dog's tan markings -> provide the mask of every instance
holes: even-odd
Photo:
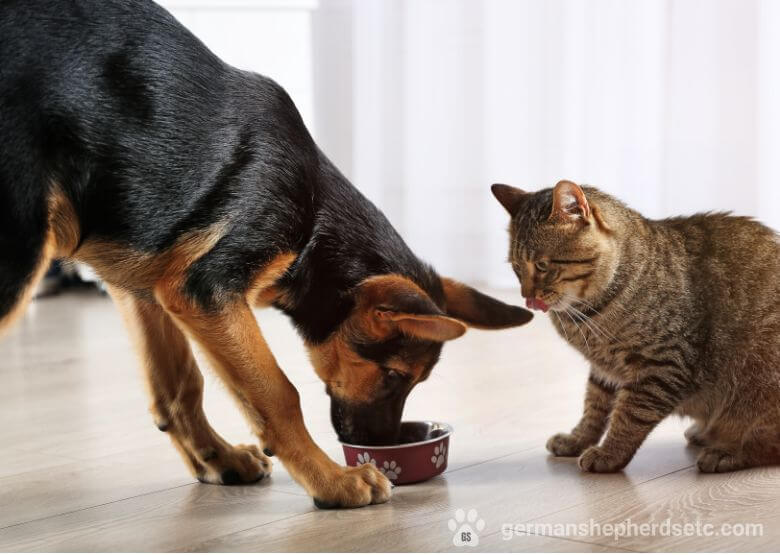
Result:
[[[472,327],[492,330],[520,326],[531,320],[532,314],[528,311],[519,307],[507,305],[455,280],[448,278],[441,278],[442,287],[444,292],[446,305],[446,313]]]
[[[150,409],[157,427],[169,434],[174,445],[180,452],[195,477],[205,482],[226,484],[255,482],[271,471],[271,463],[255,446],[231,445],[215,432],[208,422],[203,411],[203,378],[196,364],[187,339],[157,303],[140,300],[133,295],[116,287],[109,286],[109,291],[129,328],[143,367],[149,394],[152,401]]]
[[[358,403],[367,403],[374,400],[384,372],[376,362],[364,359],[354,351],[353,344],[360,342],[380,342],[400,333],[412,337],[434,341],[444,341],[460,336],[467,329],[462,322],[444,315],[423,290],[409,279],[399,275],[390,274],[375,276],[362,282],[355,290],[355,308],[340,329],[325,341],[317,344],[307,344],[311,361],[317,373],[336,397]],[[416,361],[412,364],[392,356],[384,365],[410,377],[412,384],[424,379],[432,366],[432,360]]]
[[[101,240],[88,240],[74,253],[73,257],[92,266],[103,280],[115,286],[135,290],[150,290],[161,280],[183,280],[187,269],[194,262],[212,249],[225,233],[227,227],[222,223],[217,223],[205,229],[189,232],[180,237],[172,247],[159,253],[142,252],[119,243]]]
[[[476,312],[478,308],[470,291],[464,284],[450,278],[442,278],[441,280],[446,300],[447,310],[451,310],[453,313],[457,312],[472,313]]]
[[[246,297],[250,305],[263,307],[271,304],[280,296],[281,292],[274,284],[285,274],[287,270],[297,257],[297,253],[288,252],[279,254],[275,257],[260,270],[253,279],[246,295]]]
[[[298,393],[281,370],[263,337],[249,306],[244,300],[225,303],[221,309],[207,312],[201,310],[182,294],[180,288],[162,281],[155,290],[156,297],[169,314],[202,346],[220,375],[245,411],[255,432],[260,436],[264,444],[282,460],[291,474],[313,497],[329,504],[351,507],[388,501],[390,494],[390,485],[386,478],[370,465],[352,469],[347,469],[336,464],[315,444],[304,425]]]
[[[309,355],[316,373],[327,385],[331,393],[342,399],[348,399],[354,402],[370,402],[375,398],[376,388],[381,376],[381,370],[375,362],[369,361],[359,356],[350,346],[351,342],[347,328],[343,328],[321,344],[307,344]]]
[[[371,277],[362,282],[357,291],[356,298],[356,307],[348,326],[364,336],[378,341],[385,338],[393,332],[393,324],[387,319],[377,318],[377,310],[392,304],[392,299],[399,292],[404,291],[421,296],[428,297],[419,287],[408,279],[398,275],[390,274]]]
[[[0,321],[0,336],[24,313],[38,286],[54,258],[70,255],[78,243],[80,234],[78,221],[71,203],[59,186],[55,184],[50,195],[48,205],[48,225],[43,245],[40,251],[39,258],[32,273],[20,292],[15,305]]]
[[[370,277],[362,282],[357,293],[357,313],[359,317],[359,328],[373,337],[385,337],[396,330],[410,336],[441,342],[457,338],[466,332],[466,325],[454,318],[444,315],[441,310],[421,288],[409,279],[399,275],[388,274]],[[411,304],[410,299],[417,299]]]
[[[70,200],[61,189],[56,186],[49,199],[49,218],[50,228],[54,235],[56,246],[55,257],[70,257],[77,248],[81,236],[80,225],[75,210]]]

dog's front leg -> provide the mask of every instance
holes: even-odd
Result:
[[[386,502],[390,496],[390,482],[371,464],[355,468],[342,467],[331,460],[313,441],[304,425],[298,393],[281,370],[263,337],[251,309],[243,299],[237,299],[218,308],[206,310],[182,296],[178,288],[157,287],[156,296],[167,312],[203,347],[222,378],[240,403],[263,444],[277,455],[291,474],[312,496],[319,507],[355,507]]]

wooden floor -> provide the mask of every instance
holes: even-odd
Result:
[[[441,419],[455,425],[449,469],[444,475],[424,484],[396,488],[389,504],[350,511],[318,511],[277,461],[273,476],[254,486],[226,488],[194,482],[166,438],[152,424],[134,355],[111,301],[91,292],[36,301],[27,316],[0,344],[0,550],[23,551],[361,551],[456,550],[448,523],[456,509],[475,509],[485,524],[476,550],[507,551],[709,550],[724,551],[774,550],[780,545],[780,468],[701,476],[694,468],[695,452],[686,447],[682,435],[686,423],[672,418],[655,431],[623,474],[582,475],[573,459],[553,459],[543,450],[547,436],[572,427],[579,415],[586,374],[585,362],[556,335],[543,315],[523,329],[494,333],[474,331],[447,346],[431,378],[411,394],[406,413],[408,419]],[[308,364],[302,345],[285,318],[272,310],[257,315],[278,359],[300,391],[307,423],[315,439],[336,459],[342,457],[329,423],[327,396]],[[234,443],[251,440],[247,427],[216,378],[207,372],[207,412],[217,430]],[[615,539],[603,528],[581,536],[561,529],[566,523],[583,526],[630,523],[712,525],[717,536],[643,535],[637,526],[630,536]],[[763,535],[756,537],[726,535],[720,525],[762,524]],[[533,523],[550,525],[506,540],[503,526]],[[518,300],[516,292],[498,292],[503,298]]]

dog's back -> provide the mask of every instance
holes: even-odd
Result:
[[[288,95],[271,80],[226,66],[164,9],[149,0],[18,0],[0,4],[0,134],[5,139],[0,164],[0,329],[21,311],[52,256],[68,256],[87,239],[105,238],[141,252],[158,252],[169,247],[186,232],[213,224],[222,213],[240,214],[235,205],[242,198],[245,205],[263,206],[262,196],[299,203],[308,196],[297,186],[306,181],[307,166],[317,159],[317,151]],[[52,220],[72,220],[69,245],[66,230],[52,228]],[[246,191],[249,182],[261,185]]]

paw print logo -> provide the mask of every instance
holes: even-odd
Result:
[[[445,445],[442,443],[435,447],[433,456],[431,457],[431,461],[437,468],[441,467],[445,460],[446,449]]]
[[[478,517],[478,511],[472,508],[466,513],[462,508],[455,511],[454,518],[449,519],[448,523],[448,527],[451,532],[454,532],[453,543],[456,547],[475,547],[479,545],[479,533],[483,531],[485,527],[485,521]]]
[[[397,465],[396,461],[385,461],[381,467],[379,467],[379,471],[387,477],[388,479],[393,480],[397,479],[403,469]]]
[[[366,452],[362,453],[364,454],[358,454],[357,459],[358,464],[360,465],[364,464],[369,463],[377,467],[375,459],[371,458],[369,454]]]

